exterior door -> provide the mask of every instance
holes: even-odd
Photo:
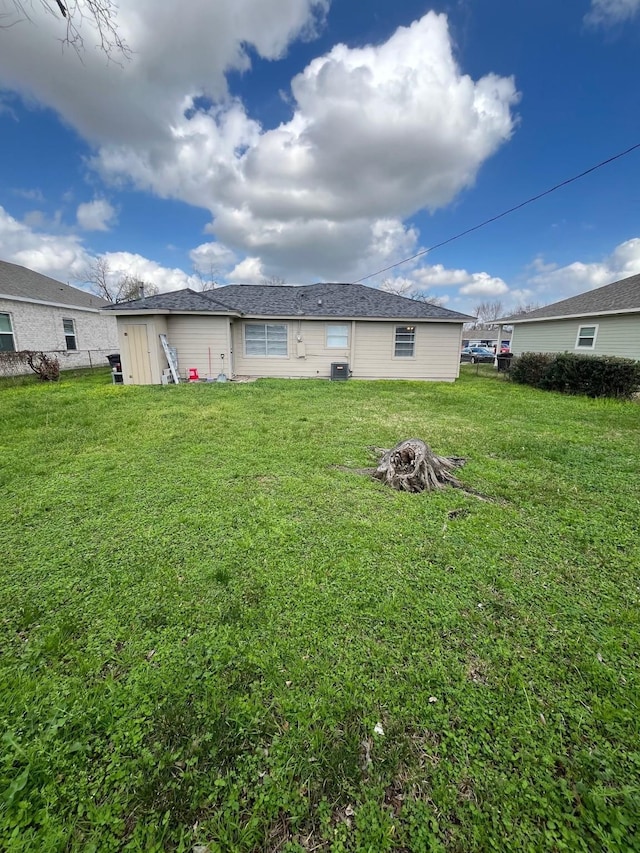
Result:
[[[128,384],[138,384],[143,385],[152,384],[152,377],[147,329],[147,324],[141,325],[128,325],[124,327],[124,335],[127,341],[129,369]]]

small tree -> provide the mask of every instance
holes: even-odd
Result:
[[[206,269],[200,265],[194,265],[193,272],[198,281],[196,288],[201,292],[206,292],[216,289],[219,285],[219,270],[212,262]]]
[[[81,283],[89,284],[94,293],[112,303],[119,303],[157,294],[159,288],[150,282],[146,282],[132,274],[127,273],[118,275],[112,271],[106,258],[100,257],[95,259],[80,277]]]
[[[476,323],[472,324],[472,328],[482,325],[486,325],[490,328],[494,326],[499,319],[504,315],[504,308],[503,303],[499,300],[493,301],[482,301],[475,306],[472,313],[478,318]]]

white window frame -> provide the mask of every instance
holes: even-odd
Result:
[[[243,323],[244,349],[245,358],[280,358],[284,359],[289,357],[289,325],[286,323],[254,322],[252,321]],[[251,353],[247,353],[247,342],[246,331],[249,326],[262,326],[265,330],[265,354]],[[268,352],[268,327],[282,327],[286,332],[286,353],[280,353],[272,354]]]
[[[350,324],[338,323],[340,324],[325,324],[325,341],[327,349],[340,349],[344,350],[349,348],[349,330]],[[330,340],[339,338],[345,342],[343,343],[331,343]],[[339,329],[343,329],[345,333],[342,333],[329,330],[337,330]]]
[[[416,335],[416,325],[395,325],[394,329],[393,348],[393,357],[395,358],[404,360],[415,359]],[[408,341],[399,341],[398,338],[399,330],[410,330],[412,333],[412,349],[410,354],[403,354],[399,355],[397,349],[398,344],[408,343]]]
[[[11,348],[9,349],[1,348],[0,352],[16,352],[17,350],[16,346],[15,333],[11,314],[7,312],[0,312],[0,316],[6,316],[8,320],[10,331],[4,331],[0,330],[0,335],[4,339],[10,336],[11,340]]]
[[[65,347],[67,351],[78,351],[78,346],[77,335],[75,322],[73,318],[62,318],[63,326],[63,332],[65,339]],[[73,330],[71,334],[68,333],[65,327],[65,323],[71,323],[72,329]],[[69,346],[69,338],[73,337],[74,346],[72,347]]]
[[[577,350],[594,350],[595,348],[598,332],[599,324],[587,324],[579,326],[579,327],[576,339],[575,348]],[[591,345],[580,345],[580,338],[591,338],[593,339]],[[593,329],[594,331],[592,336],[582,334],[582,329]]]

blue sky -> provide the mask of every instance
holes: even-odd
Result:
[[[36,9],[31,19],[0,32],[0,256],[75,284],[94,258],[104,255],[115,278],[125,272],[155,283],[164,291],[199,284],[195,269],[223,284],[280,278],[289,283],[358,279],[451,236],[640,141],[637,57],[640,46],[640,0],[456,0],[433,2],[367,0],[193,0],[184,11],[162,0],[121,0],[117,24],[133,52],[128,60],[107,63],[86,23],[84,53],[60,49],[61,21]],[[523,303],[548,303],[640,271],[640,150],[487,228],[366,282],[406,292],[425,290],[456,310],[470,311],[482,300],[500,300],[506,310]]]

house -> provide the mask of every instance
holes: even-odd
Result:
[[[104,314],[116,314],[125,384],[158,384],[166,380],[168,362],[160,335],[167,337],[165,343],[176,352],[180,376],[216,377],[220,372],[233,377],[329,378],[336,373],[363,379],[410,379],[453,381],[458,376],[463,324],[472,317],[358,284],[323,283],[305,286],[231,285],[201,293],[186,289],[110,306]]]
[[[532,311],[520,316],[504,318],[501,322],[513,325],[512,351],[517,355],[529,351],[551,353],[569,352],[623,357],[640,360],[640,273],[627,278]]]
[[[62,369],[98,365],[107,366],[106,355],[117,352],[118,341],[116,320],[112,317],[101,313],[101,309],[110,304],[105,300],[16,264],[0,261],[0,353],[27,350],[43,351],[58,358]],[[30,372],[24,365],[6,365],[0,369],[5,373]]]
[[[496,347],[498,343],[499,331],[499,327],[495,324],[489,325],[481,325],[467,326],[464,330],[462,343],[463,347],[470,346],[482,346],[491,349]],[[510,329],[503,328],[500,338],[500,349],[510,349],[512,333]]]

